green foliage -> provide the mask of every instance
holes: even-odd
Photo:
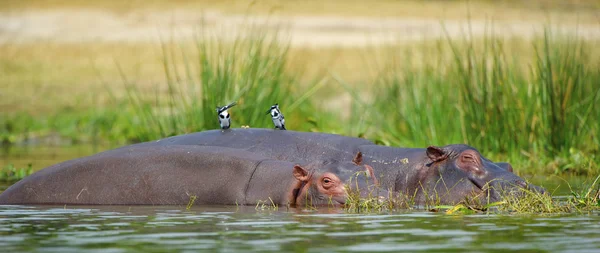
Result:
[[[135,80],[131,79],[118,63],[116,64],[127,92],[125,98],[118,97],[110,87],[114,84],[106,84],[106,89],[113,99],[113,106],[94,108],[87,106],[63,108],[59,114],[35,117],[24,113],[0,117],[0,141],[5,144],[20,143],[26,141],[38,142],[41,137],[57,133],[66,142],[83,142],[106,141],[113,143],[126,143],[147,141],[185,133],[219,128],[215,107],[235,101],[239,103],[229,111],[232,116],[232,128],[246,126],[272,128],[272,122],[266,113],[272,104],[278,103],[286,116],[288,128],[295,129],[314,129],[318,123],[320,128],[326,126],[322,115],[312,115],[315,111],[311,96],[326,84],[318,79],[299,85],[298,78],[302,71],[296,68],[294,72],[287,69],[289,55],[287,43],[282,43],[278,34],[268,34],[263,30],[251,28],[246,35],[240,35],[232,40],[202,34],[196,41],[195,51],[177,44],[163,42],[162,47],[162,60],[165,79],[164,83],[155,85],[154,90],[149,91],[145,89]]]
[[[401,202],[399,197],[398,199],[390,188],[387,192],[389,195],[383,198],[382,194],[383,190],[379,187],[374,186],[368,189],[368,192],[361,192],[361,188],[359,186],[359,175],[367,172],[356,172],[345,186],[345,191],[347,195],[346,202],[343,209],[348,212],[359,213],[366,213],[390,211],[401,208],[411,208],[415,203],[407,204],[407,202]]]
[[[368,85],[347,83],[341,75],[319,76],[301,84],[302,66],[290,67],[289,43],[281,42],[280,35],[249,27],[249,31],[230,40],[202,34],[196,39],[194,51],[175,43],[162,42],[162,50],[165,81],[149,91],[121,70],[121,78],[127,89],[127,96],[123,99],[113,96],[115,106],[83,109],[65,108],[60,114],[36,117],[25,114],[4,115],[0,119],[0,141],[6,144],[23,142],[56,133],[71,142],[96,142],[127,143],[153,140],[179,134],[219,128],[215,107],[235,101],[239,104],[231,109],[232,127],[250,126],[271,128],[272,124],[266,113],[271,104],[279,103],[285,115],[289,130],[327,132],[368,138],[379,144],[412,147],[465,143],[476,147],[492,160],[507,159],[514,164],[518,172],[568,173],[594,175],[599,172],[600,121],[600,72],[598,59],[592,58],[594,45],[574,36],[570,37],[553,34],[549,30],[533,41],[529,55],[515,55],[508,47],[508,39],[487,35],[481,41],[473,38],[437,40],[433,46],[426,43],[397,53],[393,47],[382,47],[387,63],[383,65],[366,65],[377,70],[376,78]],[[328,83],[329,78],[339,83],[352,98],[347,117],[325,105],[315,94]],[[366,93],[353,87],[378,87]]]
[[[18,114],[10,115],[0,118],[0,144],[10,145],[16,143],[21,143],[25,142],[52,145],[72,144],[80,142],[91,143],[105,142],[118,143],[125,143],[138,141],[136,133],[135,125],[131,125],[130,119],[133,117],[134,111],[127,107],[127,104],[121,102],[110,108],[96,108],[74,111],[66,109],[61,113],[53,115],[37,117],[27,114]],[[56,135],[60,136],[59,140],[46,141],[47,137],[52,135]]]
[[[0,181],[9,182],[14,182],[20,180],[29,175],[33,174],[32,164],[27,164],[29,165],[25,168],[17,168],[12,165],[14,164],[10,164],[0,169]]]
[[[277,34],[270,34],[258,29],[250,29],[247,35],[240,35],[232,41],[209,36],[196,39],[196,52],[179,51],[177,45],[162,44],[166,87],[157,86],[154,97],[148,98],[123,74],[123,79],[128,87],[129,100],[134,111],[131,124],[138,126],[136,132],[140,141],[152,140],[178,134],[219,128],[217,116],[215,108],[237,100],[237,105],[229,110],[232,118],[232,127],[246,126],[271,128],[272,124],[266,113],[272,104],[279,103],[288,120],[290,127],[298,128],[309,115],[305,115],[312,108],[310,103],[303,103],[301,111],[299,105],[307,99],[299,88],[297,80],[297,73],[292,73],[286,69],[288,58],[288,46],[280,43]],[[176,57],[183,57],[183,66],[177,64]]]
[[[434,210],[445,209],[447,214],[467,214],[487,212],[492,211],[519,214],[542,214],[579,213],[586,213],[600,210],[600,190],[599,186],[600,180],[600,176],[597,176],[591,184],[580,186],[578,191],[571,188],[571,197],[566,200],[554,198],[549,194],[541,193],[521,188],[516,192],[509,194],[504,194],[503,200],[486,205],[467,203],[462,203],[452,206],[439,206]]]
[[[600,175],[598,175],[592,183],[587,187],[583,187],[583,190],[579,191],[574,191],[576,190],[571,189],[571,198],[569,198],[569,203],[574,206],[580,209],[586,210],[595,209],[600,209]]]
[[[273,202],[272,198],[270,197],[269,196],[268,200],[258,200],[256,205],[255,208],[256,211],[277,211],[279,208],[279,206]]]
[[[546,30],[541,38],[534,40],[534,52],[528,69],[524,69],[525,64],[518,61],[528,57],[510,55],[505,47],[506,40],[488,34],[481,42],[468,37],[463,41],[452,40],[438,41],[434,47],[418,48],[401,52],[401,56],[394,57],[378,74],[373,86],[382,88],[374,90],[374,99],[369,104],[355,98],[355,104],[366,108],[369,113],[366,119],[368,125],[372,126],[368,137],[389,145],[421,147],[429,145],[443,145],[453,143],[467,143],[486,153],[517,155],[528,154],[538,165],[551,162],[553,157],[566,157],[564,163],[555,172],[573,171],[584,174],[593,174],[597,172],[600,123],[600,74],[597,60],[588,59],[593,46],[579,39],[563,39]],[[397,68],[399,57],[405,62]]]
[[[506,192],[502,194],[503,198],[501,201],[489,203],[482,203],[475,199],[468,198],[455,205],[439,205],[440,201],[439,196],[449,194],[444,192],[424,193],[426,202],[420,205],[416,205],[414,198],[403,196],[399,192],[391,195],[384,199],[379,198],[377,194],[370,192],[364,197],[360,197],[365,195],[355,188],[347,187],[348,198],[344,210],[348,212],[359,213],[371,213],[390,212],[408,209],[425,210],[436,212],[444,211],[444,213],[451,215],[468,215],[472,214],[493,212],[498,213],[521,214],[550,214],[573,213],[583,213],[592,212],[600,210],[600,176],[597,176],[591,184],[578,186],[578,190],[571,189],[571,197],[565,200],[553,197],[549,194],[522,188],[511,189],[511,192]]]
[[[597,163],[598,159],[595,154],[588,152],[584,152],[580,150],[573,148],[569,148],[568,152],[563,152],[559,155],[555,157],[552,161],[548,163],[548,168],[552,170],[556,174],[565,173],[567,172],[571,174],[582,175],[588,174],[592,175],[596,174],[600,174],[600,167]]]
[[[451,215],[467,215],[485,212],[487,212],[491,209],[504,203],[502,202],[494,202],[483,206],[479,205],[474,205],[466,203],[460,203],[456,205],[439,205],[429,210],[436,212],[443,210],[445,210],[445,213]]]

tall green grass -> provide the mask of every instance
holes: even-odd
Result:
[[[265,30],[250,28],[248,32],[240,34],[229,40],[200,32],[195,42],[195,51],[187,51],[175,43],[163,42],[162,47],[165,78],[165,86],[157,85],[153,95],[145,94],[123,73],[123,79],[128,88],[128,97],[134,111],[132,126],[136,124],[137,140],[144,141],[185,133],[219,128],[216,106],[223,106],[237,100],[237,105],[229,110],[233,127],[247,126],[273,128],[272,123],[267,113],[271,105],[278,103],[286,116],[288,125],[293,129],[301,129],[312,112],[312,105],[305,94],[309,92],[314,92],[318,87],[316,82],[302,86],[298,82],[300,71],[294,72],[288,71],[288,44],[281,42],[279,33],[267,33]]]
[[[597,59],[590,58],[594,45],[579,38],[555,35],[548,29],[531,44],[531,55],[516,55],[506,48],[507,39],[487,34],[483,39],[468,38],[439,40],[436,44],[388,54],[395,55],[382,69],[371,87],[376,87],[372,101],[360,104],[369,110],[370,137],[392,145],[422,147],[428,145],[442,145],[461,142],[469,144],[486,153],[523,158],[524,153],[531,159],[548,163],[557,156],[566,158],[558,170],[574,170],[578,173],[600,174],[598,165],[600,122],[600,72]],[[584,155],[587,162],[579,164],[569,163],[574,153]]]
[[[272,124],[266,112],[272,104],[279,103],[285,115],[288,129],[303,131],[318,131],[365,137],[386,145],[417,147],[455,143],[466,143],[475,147],[494,160],[507,159],[516,165],[517,170],[535,173],[544,167],[544,172],[565,172],[595,175],[600,174],[600,67],[596,45],[579,37],[553,33],[548,29],[521,50],[514,50],[515,40],[487,34],[482,38],[473,38],[468,35],[461,39],[448,38],[419,44],[399,52],[392,46],[380,46],[385,65],[368,64],[372,54],[366,55],[366,67],[376,70],[375,78],[367,83],[352,84],[345,81],[343,75],[335,73],[316,76],[311,81],[300,83],[304,67],[291,59],[289,45],[279,33],[253,28],[246,31],[230,39],[200,32],[193,48],[166,40],[161,45],[164,81],[156,84],[153,90],[143,90],[137,81],[122,70],[121,76],[128,93],[125,99],[114,98],[114,107],[96,108],[83,112],[62,113],[43,121],[17,115],[0,119],[0,137],[4,143],[11,143],[54,130],[79,141],[104,140],[121,143],[153,140],[179,134],[219,128],[215,107],[237,101],[238,105],[230,109],[233,127],[247,126],[272,128]],[[347,92],[353,97],[350,107],[332,108],[313,95],[324,85],[338,83],[345,87],[335,94],[318,97],[335,99]],[[338,110],[348,110],[350,117],[344,118]],[[367,92],[352,87],[369,87]]]

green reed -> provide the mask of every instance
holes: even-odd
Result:
[[[417,147],[455,143],[466,143],[475,147],[494,160],[509,160],[519,172],[570,173],[596,175],[600,172],[600,123],[600,64],[594,42],[545,30],[540,36],[528,42],[496,36],[491,32],[479,39],[468,35],[461,39],[449,38],[420,43],[397,51],[394,46],[377,46],[383,53],[383,64],[369,64],[368,57],[375,58],[374,53],[366,56],[366,67],[375,71],[375,77],[368,83],[345,82],[343,74],[335,73],[301,79],[305,66],[290,59],[289,44],[277,33],[251,27],[233,38],[225,38],[200,32],[192,47],[166,40],[161,45],[164,80],[148,90],[117,64],[127,91],[125,99],[114,96],[114,106],[76,110],[67,107],[61,113],[42,120],[23,114],[7,115],[0,118],[0,141],[10,144],[56,132],[77,142],[104,141],[120,143],[147,141],[179,134],[219,128],[215,107],[235,101],[239,104],[231,109],[232,127],[273,127],[266,112],[273,103],[279,103],[286,117],[289,130],[316,131],[364,137],[385,145]],[[351,93],[352,103],[341,108],[327,106],[323,98],[335,98],[345,92]],[[336,94],[315,96],[320,88],[337,82],[345,88]],[[349,110],[349,118],[342,117],[340,111]],[[515,48],[514,43],[523,44],[520,51]],[[370,87],[367,92],[354,87]]]
[[[165,78],[164,86],[156,85],[154,97],[143,94],[124,74],[123,79],[128,88],[128,97],[134,111],[139,141],[145,141],[179,134],[219,128],[215,107],[237,101],[237,105],[230,110],[233,128],[244,126],[272,128],[272,124],[267,112],[271,105],[278,103],[286,116],[287,122],[292,129],[302,128],[312,110],[312,105],[305,94],[316,91],[316,83],[300,86],[298,82],[298,72],[293,73],[286,69],[289,60],[287,43],[281,41],[278,33],[268,33],[263,30],[251,28],[248,32],[229,40],[201,33],[195,42],[195,52],[173,43],[163,42],[162,47]]]
[[[600,73],[597,59],[590,58],[594,44],[580,39],[552,34],[548,29],[530,45],[530,55],[517,54],[506,47],[510,40],[489,34],[482,39],[471,38],[438,40],[434,45],[423,45],[401,52],[387,51],[388,55],[394,55],[380,71],[374,81],[374,96],[371,102],[361,103],[369,112],[367,120],[371,126],[369,137],[390,145],[423,147],[429,145],[443,145],[453,143],[467,143],[487,154],[523,159],[525,154],[539,166],[540,162],[549,163],[556,156],[569,158],[574,153],[583,153],[585,160],[598,165],[600,113]],[[594,174],[600,172],[598,167],[580,163],[577,168],[568,167],[568,163],[559,161],[561,170],[572,170],[585,174]]]

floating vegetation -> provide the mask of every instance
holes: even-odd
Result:
[[[186,210],[190,210],[197,198],[197,196],[196,195],[192,195],[192,197],[191,195],[188,203],[186,207]]]
[[[382,198],[372,192],[371,192],[365,197],[361,197],[361,193],[351,189],[347,189],[348,197],[344,208],[347,212],[356,213],[368,213],[375,212],[375,213],[394,210],[396,208],[396,204],[393,201],[394,199],[392,195],[387,198]]]
[[[443,205],[437,206],[433,209],[429,210],[432,211],[436,212],[442,210],[446,210],[445,213],[451,215],[461,215],[474,214],[478,213],[487,212],[490,208],[501,204],[501,202],[496,202],[483,206],[471,205],[463,203],[462,203],[455,205]]]
[[[417,205],[415,201],[416,192],[414,196],[408,196],[396,193],[384,199],[371,192],[365,195],[353,188],[348,188],[348,200],[343,210],[352,213],[373,213],[397,211],[410,209],[415,210],[425,210],[433,212],[443,212],[450,215],[461,215],[491,213],[522,214],[548,214],[581,213],[600,211],[600,175],[589,186],[585,186],[578,192],[571,190],[571,197],[564,199],[554,197],[549,194],[523,188],[513,189],[510,193],[502,194],[504,196],[501,201],[486,203],[482,203],[476,199],[468,198],[454,205],[440,205],[440,198],[441,194],[437,193],[433,194],[424,194],[425,203]]]
[[[347,195],[347,199],[344,208],[347,211],[356,213],[371,212],[381,212],[387,210],[393,210],[396,205],[393,201],[394,199],[391,188],[389,192],[387,197],[380,196],[384,193],[383,189],[375,185],[370,185],[369,180],[373,180],[367,171],[359,171],[354,174],[345,185],[345,190]],[[361,192],[359,178],[364,178],[365,184],[368,188],[368,192]]]
[[[268,200],[261,200],[257,201],[257,203],[255,207],[255,210],[260,211],[266,211],[264,210],[273,211],[277,211],[279,208],[279,206],[273,202],[272,198],[270,197],[269,196]]]
[[[501,202],[499,202],[497,206],[498,210],[503,212],[523,214],[541,214],[564,213],[570,212],[573,208],[567,203],[563,203],[552,197],[551,195],[521,188],[520,187],[517,191],[511,194],[506,194]]]

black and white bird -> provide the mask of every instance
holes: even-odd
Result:
[[[219,122],[221,129],[229,129],[231,124],[230,115],[227,110],[232,107],[236,105],[236,102],[234,102],[222,107],[217,107],[216,110],[218,114],[219,120]]]
[[[284,116],[281,112],[279,108],[278,104],[274,104],[276,105],[272,105],[270,109],[267,112],[267,114],[271,114],[272,120],[274,125],[276,129],[285,130],[286,130],[285,125],[285,121]]]

